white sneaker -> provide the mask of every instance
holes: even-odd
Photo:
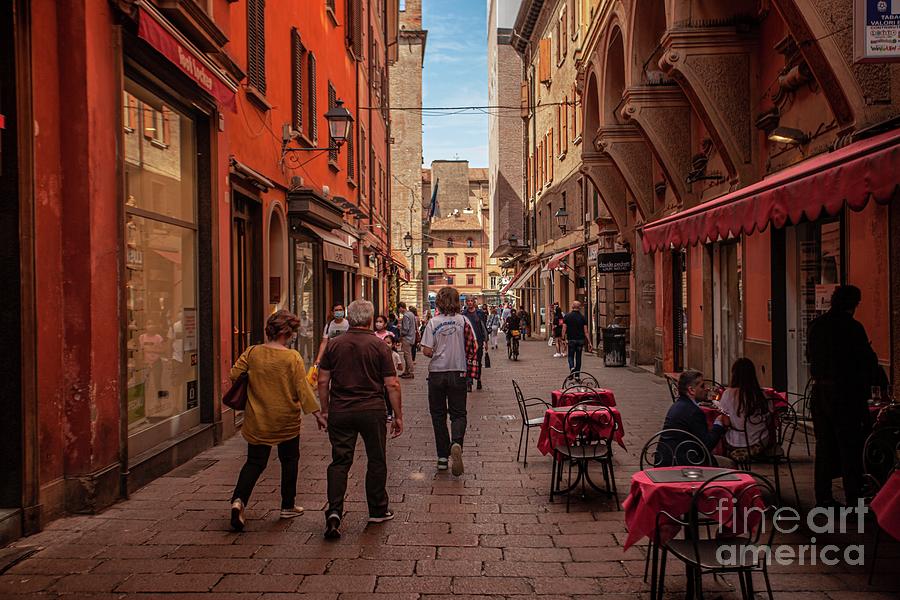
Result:
[[[300,516],[304,513],[304,508],[296,505],[292,508],[288,509],[281,509],[280,514],[280,519],[287,519],[294,518]]]
[[[561,354],[557,352],[558,353],[554,353],[553,357],[556,358],[560,358],[562,356]]]

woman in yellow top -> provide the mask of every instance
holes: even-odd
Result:
[[[247,372],[249,377],[248,396],[241,433],[248,443],[247,459],[239,475],[232,499],[231,514],[231,527],[240,532],[245,524],[244,511],[256,482],[266,467],[272,446],[277,446],[281,470],[281,518],[291,518],[301,515],[304,509],[294,504],[298,472],[301,413],[314,414],[320,429],[325,429],[326,421],[306,377],[305,365],[299,353],[289,347],[300,325],[300,320],[288,310],[279,310],[268,318],[265,330],[268,343],[249,347],[239,358],[231,370],[230,377],[233,382],[242,373]]]

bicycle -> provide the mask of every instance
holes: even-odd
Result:
[[[519,346],[520,330],[511,330],[509,334],[507,346],[508,356],[509,359],[517,361],[519,353]]]

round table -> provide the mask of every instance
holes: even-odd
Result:
[[[538,449],[543,455],[547,455],[555,448],[566,443],[566,439],[563,433],[565,425],[565,420],[568,408],[563,407],[547,409],[541,427],[537,445]],[[591,425],[600,436],[608,436],[614,424],[604,420],[608,417],[605,411],[598,411],[590,414],[593,421]],[[612,416],[617,427],[612,438],[624,449],[624,430],[620,412],[614,407],[607,407]]]
[[[593,389],[576,386],[566,390],[560,389],[551,391],[551,404],[553,407],[570,406],[583,402],[588,402],[599,405],[610,407],[616,406],[616,402],[614,394],[611,389],[599,388]],[[565,404],[560,402],[565,399]]]

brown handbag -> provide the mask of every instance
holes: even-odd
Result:
[[[247,354],[248,366],[248,371],[242,372],[233,383],[229,390],[223,396],[222,401],[224,405],[237,411],[244,411],[248,400],[249,374],[249,358],[255,345]]]

